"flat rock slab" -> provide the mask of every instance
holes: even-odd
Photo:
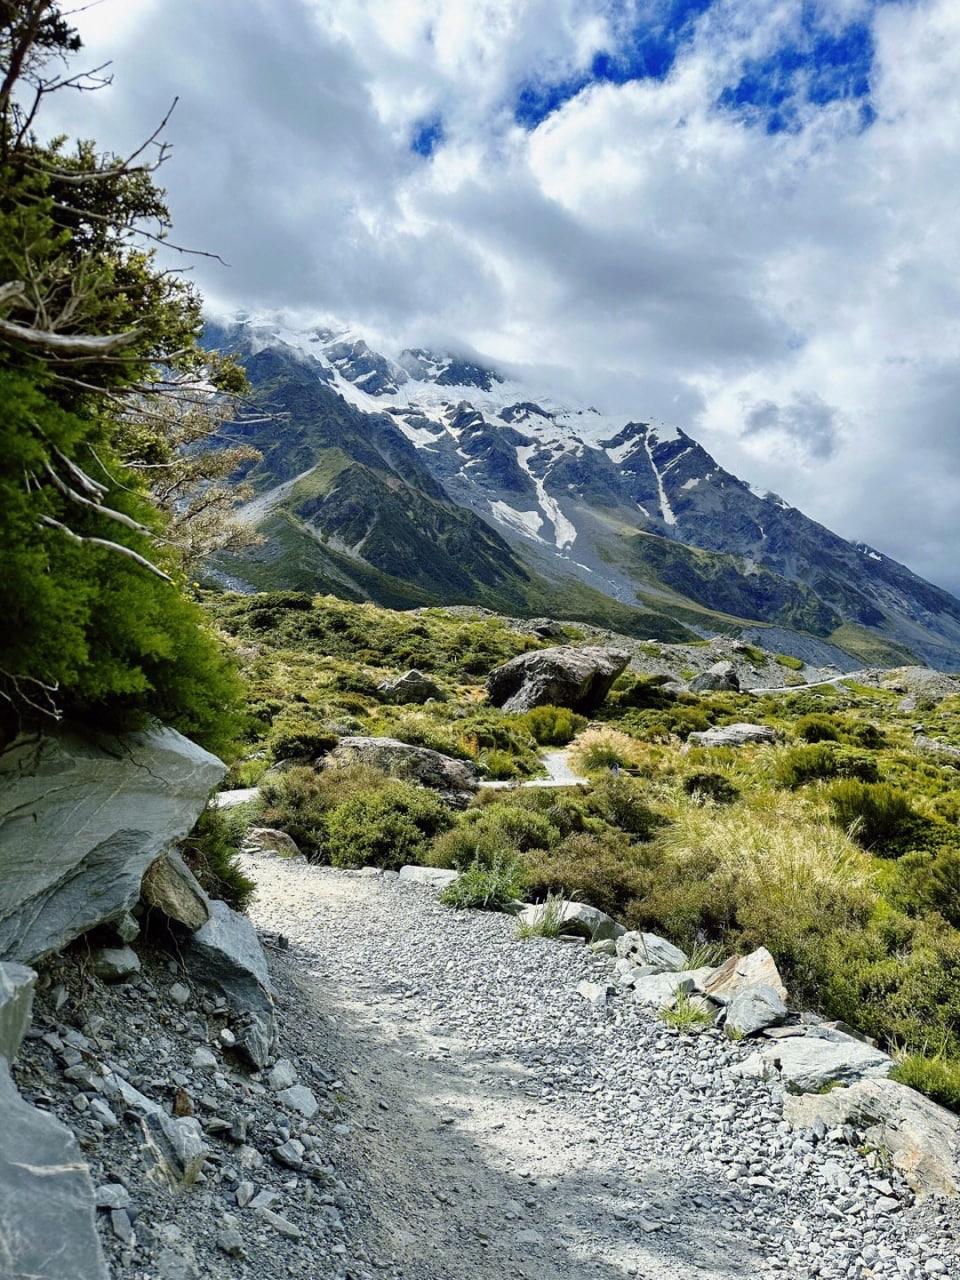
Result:
[[[491,671],[486,679],[490,702],[506,711],[522,713],[542,705],[555,705],[588,714],[600,707],[613,683],[629,663],[630,655],[624,651],[594,646],[582,647],[559,646],[519,655]]]
[[[224,997],[234,1012],[246,1015],[245,1024],[237,1034],[237,1047],[256,1068],[266,1065],[275,1033],[274,1002],[265,956],[253,925],[248,918],[234,911],[221,901],[211,900],[211,916],[202,928],[190,936],[185,946],[185,958],[191,978],[213,989]]]
[[[686,953],[665,939],[651,933],[624,930],[617,940],[617,953],[619,957],[630,960],[639,967],[651,966],[661,971],[676,972],[686,968],[688,961]]]
[[[640,978],[634,983],[632,997],[636,1003],[658,1008],[667,1008],[672,1006],[678,996],[687,995],[693,991],[693,981],[677,972],[666,971]]]
[[[889,1152],[894,1166],[919,1196],[933,1195],[952,1196],[960,1195],[960,1117],[906,1086],[890,1079],[870,1079],[821,1095],[788,1096],[784,1101],[784,1117],[797,1128],[812,1128],[819,1120],[830,1128],[847,1123],[864,1132],[869,1143]]]
[[[789,1092],[798,1093],[815,1092],[830,1085],[852,1085],[861,1080],[888,1076],[893,1064],[888,1055],[855,1039],[828,1040],[813,1036],[804,1036],[777,1041],[762,1051],[762,1060],[778,1072]]]
[[[37,975],[35,971],[23,965],[12,963],[0,963],[0,1054],[8,1063],[13,1061],[19,1048],[31,1018],[33,995]]]
[[[565,932],[577,935],[594,942],[618,938],[627,931],[605,913],[587,904],[569,901],[563,903],[558,911],[558,919]],[[543,921],[547,911],[547,904],[542,903],[529,905],[520,912],[520,919],[523,924],[537,926]]]
[[[438,889],[442,889],[447,887],[459,878],[459,873],[455,870],[421,866],[417,865],[408,865],[401,868],[399,872],[399,880],[409,883],[415,883]]]
[[[36,1109],[21,1098],[12,1081],[5,1060],[0,1060],[0,1112],[3,1134],[0,1153],[0,1274],[18,1280],[110,1280],[95,1226],[94,1187],[73,1133],[50,1114]]]
[[[696,731],[689,733],[687,741],[688,745],[696,745],[706,747],[740,747],[753,743],[776,743],[776,732],[767,726],[744,723],[738,723],[732,725],[711,728],[704,731]]]
[[[725,1024],[727,1030],[746,1037],[781,1023],[787,1015],[787,1008],[778,991],[771,986],[762,984],[742,988],[735,993],[727,1008]]]
[[[0,958],[29,963],[61,948],[85,932],[130,910],[138,902],[144,871],[162,852],[189,832],[226,769],[222,762],[172,729],[160,728],[124,735],[91,735],[65,730],[33,737],[20,736],[0,754]]]

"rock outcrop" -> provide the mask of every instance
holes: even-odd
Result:
[[[728,661],[718,661],[707,670],[694,677],[690,682],[689,686],[690,692],[704,692],[727,691],[738,692],[740,688],[740,682],[734,665]]]
[[[0,959],[31,962],[57,950],[96,925],[124,915],[138,902],[144,871],[160,854],[188,833],[225,770],[223,763],[170,728],[158,728],[122,736],[82,735],[71,730],[16,739],[0,753]]]
[[[715,727],[702,731],[691,732],[688,736],[688,745],[695,745],[705,747],[740,747],[753,743],[776,743],[776,735],[774,730],[767,726],[738,723],[732,725]]]
[[[401,704],[422,704],[431,699],[445,701],[446,695],[441,687],[434,681],[415,669],[411,669],[395,680],[382,682],[377,688],[386,701]]]
[[[490,672],[487,678],[487,690],[491,702],[506,711],[521,713],[543,705],[561,706],[589,715],[601,705],[613,683],[629,663],[629,654],[620,650],[597,647],[576,648],[568,646],[559,646],[520,655]]]
[[[447,802],[459,807],[465,806],[479,787],[472,767],[466,763],[425,747],[408,744],[391,738],[352,736],[343,738],[335,749],[324,759],[324,768],[333,769],[361,763],[371,765],[396,778],[419,784],[439,792]]]

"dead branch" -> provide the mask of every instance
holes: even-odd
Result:
[[[133,343],[140,336],[140,329],[135,329],[112,335],[64,335],[45,330],[25,327],[8,320],[0,319],[0,337],[32,347],[44,349],[55,356],[95,358],[108,355]]]
[[[44,515],[40,517],[40,524],[54,529],[60,532],[71,541],[79,545],[95,545],[104,547],[133,561],[170,584],[174,581],[169,575],[142,555],[121,544],[97,537],[80,535],[53,517]]]

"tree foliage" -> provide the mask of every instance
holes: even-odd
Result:
[[[0,610],[6,624],[0,637],[0,698],[9,720],[34,715],[82,715],[107,725],[155,714],[212,746],[223,746],[236,697],[237,679],[187,589],[186,574],[200,555],[231,536],[223,518],[235,499],[222,481],[250,452],[210,446],[243,389],[243,374],[231,363],[202,352],[200,298],[182,273],[161,269],[154,254],[170,228],[169,213],[153,174],[167,153],[155,134],[132,158],[101,153],[92,141],[40,143],[35,132],[49,93],[96,88],[102,74],[72,76],[64,69],[81,44],[54,0],[0,1],[0,437]]]

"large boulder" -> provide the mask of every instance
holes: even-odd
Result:
[[[617,954],[621,959],[630,960],[633,964],[661,972],[675,972],[685,969],[688,959],[686,953],[663,938],[651,933],[629,931],[622,934],[617,941]]]
[[[733,664],[728,661],[718,661],[705,671],[694,677],[688,685],[691,692],[739,691],[740,687],[739,677]]]
[[[894,1167],[902,1173],[913,1190],[920,1196],[931,1194],[951,1197],[960,1195],[960,1118],[912,1089],[889,1079],[869,1079],[823,1094],[789,1096],[784,1099],[784,1117],[797,1128],[811,1128],[819,1121],[831,1128],[847,1123],[861,1132],[871,1146],[889,1152]]]
[[[337,747],[324,759],[324,769],[334,769],[362,763],[375,767],[395,778],[419,784],[439,792],[446,802],[464,807],[479,788],[472,766],[429,748],[409,744],[385,737],[350,736],[341,739]]]
[[[130,910],[139,900],[144,871],[162,852],[188,833],[226,769],[221,761],[171,729],[160,727],[124,735],[85,735],[68,729],[15,739],[0,755],[0,958],[29,963],[58,950],[83,933]]]
[[[506,711],[521,713],[542,705],[552,705],[569,708],[577,712],[591,714],[601,705],[615,680],[627,666],[630,655],[623,651],[599,647],[576,648],[568,646],[560,646],[523,654],[492,670],[487,677],[487,690],[491,702]]]
[[[763,946],[746,956],[730,956],[712,975],[704,985],[704,993],[712,999],[723,1005],[729,1005],[737,994],[751,987],[764,986],[772,988],[782,1002],[787,1000],[787,992],[771,953]]]
[[[143,877],[141,888],[141,896],[147,907],[158,910],[169,919],[192,931],[200,929],[210,916],[210,903],[209,898],[178,852],[170,848],[152,863]]]
[[[0,1146],[0,1274],[19,1280],[110,1280],[95,1225],[95,1205],[93,1184],[73,1133],[55,1117],[28,1104],[16,1090],[5,1058],[0,1058],[0,1124],[3,1136]]]
[[[218,899],[210,902],[211,917],[185,944],[186,969],[194,980],[211,988],[225,999],[234,1012],[243,1016],[243,1025],[237,1037],[237,1049],[257,1068],[263,1067],[269,1059],[275,1039],[274,999],[265,956],[252,922]]]
[[[434,681],[415,669],[411,669],[395,680],[382,682],[377,688],[385,700],[399,704],[422,704],[431,699],[438,701],[446,701],[446,695],[442,688]]]
[[[602,911],[590,905],[573,901],[566,901],[561,904],[558,913],[559,921],[565,933],[581,936],[592,942],[618,938],[627,932],[623,927]],[[520,919],[523,924],[534,927],[540,924],[551,909],[547,903],[526,905],[520,913]]]
[[[829,1038],[810,1035],[779,1040],[761,1052],[761,1057],[771,1070],[769,1074],[779,1076],[789,1093],[815,1092],[835,1085],[852,1085],[862,1080],[887,1077],[894,1064],[888,1055],[857,1039],[832,1032]]]
[[[767,726],[744,723],[737,723],[731,725],[713,727],[707,730],[692,732],[688,735],[687,746],[718,747],[740,747],[754,743],[765,743],[772,744],[776,742],[776,732]]]

